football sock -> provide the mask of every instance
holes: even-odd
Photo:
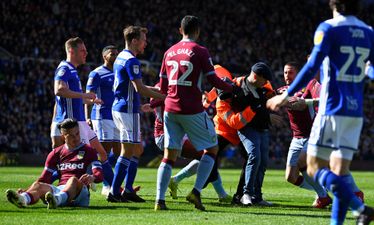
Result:
[[[133,187],[134,181],[137,173],[138,165],[138,158],[133,156],[130,160],[130,164],[129,164],[127,176],[126,175],[125,188],[126,192],[134,192]]]
[[[327,195],[327,193],[325,189],[318,183],[314,181],[314,179],[309,176],[306,171],[303,171],[302,174],[304,178],[304,182],[308,184],[312,189],[308,189],[308,190],[312,190],[316,191],[317,195],[320,197],[326,197]]]
[[[30,193],[24,192],[19,195],[21,196],[19,197],[24,198],[26,205],[29,205],[33,203],[31,203],[32,201],[32,195],[28,194]]]
[[[163,158],[158,169],[157,176],[157,183],[156,202],[159,200],[165,200],[165,194],[167,190],[172,172],[172,167],[174,163],[174,162],[165,158]]]
[[[356,184],[353,177],[351,173],[350,173],[347,175],[341,176],[342,179],[349,185],[350,185],[353,192],[359,192],[360,190]]]
[[[332,206],[331,217],[331,221],[330,225],[342,225],[344,222],[347,210],[348,210],[348,203],[345,202],[338,198],[334,198]]]
[[[351,187],[341,177],[336,175],[326,168],[320,168],[315,175],[315,180],[329,191],[333,193],[335,197],[333,200],[332,212],[331,216],[331,222],[336,221],[340,221],[342,218],[342,214],[345,217],[348,207],[345,207],[345,205],[349,206],[355,211],[362,212],[364,208],[364,204],[356,197],[352,191]],[[336,199],[339,199],[339,202],[335,203]],[[344,222],[344,217],[343,220]]]
[[[130,160],[122,156],[120,156],[117,161],[114,171],[114,176],[113,181],[111,187],[111,193],[114,195],[119,195],[120,193],[120,188],[123,181],[126,176],[128,167],[130,163]]]
[[[108,160],[111,166],[114,167],[116,163],[116,162],[118,159],[118,157],[112,152],[114,151],[110,151],[109,155],[108,156]]]
[[[215,155],[212,155],[208,153],[207,153],[202,156],[199,164],[197,170],[197,176],[196,181],[194,187],[197,191],[201,192],[202,189],[204,185],[210,174],[214,164]]]
[[[103,184],[106,186],[110,186],[112,184],[114,175],[113,170],[108,160],[107,160],[102,163],[102,167],[104,175],[104,179]]]
[[[212,182],[212,184],[216,192],[220,198],[226,197],[227,195],[227,193],[226,193],[222,184],[222,181],[220,176],[218,173],[218,179]]]
[[[187,165],[183,168],[174,176],[173,177],[175,182],[178,183],[182,181],[182,180],[191,176],[195,174],[196,174],[199,162],[199,160],[195,160],[197,159],[193,160]]]

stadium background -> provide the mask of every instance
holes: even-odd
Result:
[[[303,63],[311,49],[313,33],[320,22],[331,17],[326,0],[303,0],[269,1],[243,0],[231,1],[217,0],[201,1],[193,0],[185,1],[139,0],[123,1],[108,0],[104,2],[95,0],[71,1],[14,0],[0,2],[0,134],[0,165],[21,163],[30,164],[43,162],[51,146],[49,134],[54,101],[53,88],[54,71],[59,62],[65,58],[64,43],[68,38],[78,36],[84,40],[88,51],[87,64],[79,68],[82,84],[86,83],[88,73],[101,63],[101,49],[108,44],[116,44],[120,49],[124,46],[122,30],[127,25],[133,24],[147,27],[149,31],[148,36],[148,44],[145,54],[141,56],[144,76],[143,83],[150,85],[155,84],[164,51],[181,38],[178,32],[179,22],[185,14],[192,14],[201,18],[203,27],[199,42],[210,50],[214,63],[223,65],[238,76],[248,73],[252,64],[258,61],[265,61],[269,63],[276,74],[275,87],[283,85],[282,69],[285,62],[293,60]],[[367,78],[365,93],[365,122],[360,144],[360,153],[355,157],[358,164],[374,159],[374,150],[372,146],[374,138],[374,82]],[[281,128],[273,128],[271,132],[271,156],[275,163],[283,162],[290,142],[291,134],[284,112],[285,126]],[[142,131],[144,139],[145,157],[150,159],[158,153],[153,142],[153,115],[145,113],[142,117]],[[374,26],[374,0],[365,0],[360,18]],[[234,159],[238,156],[231,150],[228,155]]]

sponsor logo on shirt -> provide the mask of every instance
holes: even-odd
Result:
[[[61,163],[59,166],[59,170],[68,170],[83,169],[84,167],[84,162],[80,163]]]

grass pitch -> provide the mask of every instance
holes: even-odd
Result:
[[[213,187],[209,185],[203,192],[201,197],[208,212],[199,212],[190,204],[186,202],[185,197],[192,188],[195,177],[187,178],[179,184],[179,198],[175,201],[168,196],[166,200],[170,210],[159,212],[153,211],[155,196],[157,169],[139,169],[136,184],[142,187],[139,194],[148,201],[144,203],[108,203],[104,196],[100,195],[101,185],[98,185],[98,192],[91,192],[91,202],[89,208],[77,208],[67,207],[54,210],[47,210],[45,205],[40,201],[35,205],[22,209],[18,208],[6,201],[5,190],[10,189],[27,188],[40,174],[43,168],[15,167],[0,167],[0,224],[9,225],[13,224],[17,225],[24,224],[30,225],[51,224],[55,225],[100,224],[110,225],[115,224],[195,224],[267,224],[272,225],[277,224],[288,225],[292,224],[303,225],[329,224],[330,209],[314,209],[310,207],[314,199],[314,193],[293,186],[284,181],[284,172],[279,170],[270,170],[266,172],[264,187],[264,198],[274,203],[273,207],[235,207],[228,204],[219,204]],[[364,191],[366,203],[374,206],[374,172],[352,172],[359,187]],[[231,195],[235,192],[240,170],[231,170],[221,169],[220,171],[226,191]],[[355,224],[355,220],[349,211],[345,224]],[[174,174],[180,169],[174,169]]]

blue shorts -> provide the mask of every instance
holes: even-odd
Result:
[[[305,151],[306,153],[307,148],[308,138],[296,138],[294,137],[291,142],[288,153],[287,160],[287,165],[290,166],[297,166],[300,153],[303,151]]]
[[[73,206],[84,207],[88,207],[89,205],[90,197],[90,193],[87,187],[87,186],[84,185],[81,191],[77,197],[70,203],[67,203],[60,206]],[[55,185],[50,185],[53,191],[53,194],[56,195],[60,193],[65,187],[65,185],[53,186]]]
[[[206,113],[205,111],[200,113],[189,115],[169,113],[167,112],[164,113],[164,147],[170,149],[181,150],[183,145],[183,139],[186,134],[194,147],[199,151],[216,146],[218,144],[217,137],[213,123]]]

